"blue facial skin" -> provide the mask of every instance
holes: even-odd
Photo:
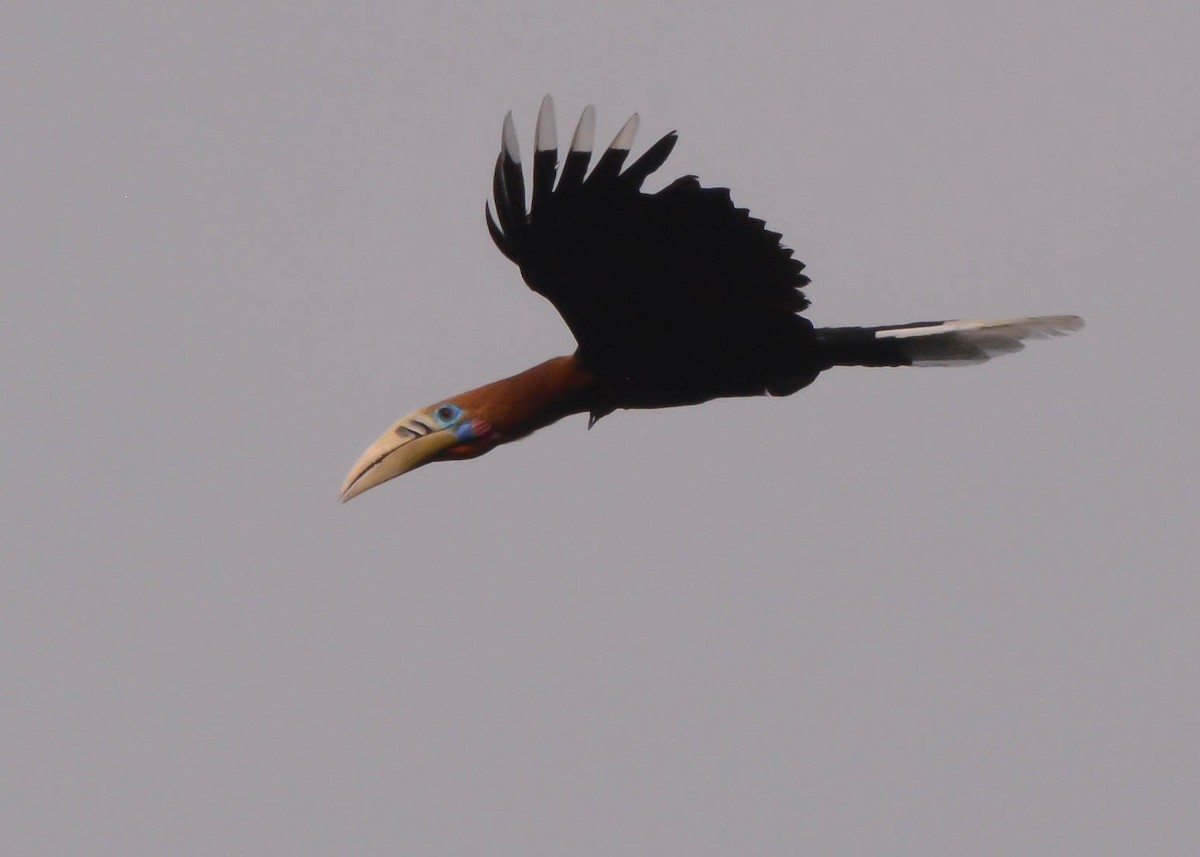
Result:
[[[480,435],[475,432],[475,420],[463,420],[464,415],[462,409],[452,403],[444,403],[433,409],[433,417],[441,429],[449,429],[453,431],[457,440],[462,443],[468,443],[479,439]]]
[[[458,441],[466,443],[477,439],[473,426],[473,421],[467,420],[456,426],[455,424],[462,419],[463,414],[462,409],[452,403],[444,403],[435,408],[433,414],[434,418],[443,429],[452,429]]]
[[[455,429],[455,434],[459,441],[464,442],[474,441],[475,437],[471,421],[467,421]]]
[[[435,408],[433,415],[441,428],[448,428],[455,424],[462,416],[462,410],[457,406],[451,403],[444,403]]]

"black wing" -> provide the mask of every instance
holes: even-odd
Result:
[[[769,352],[772,340],[810,330],[808,323],[794,315],[809,304],[800,290],[810,281],[801,273],[804,266],[764,223],[733,203],[727,188],[703,188],[694,176],[682,177],[653,195],[640,191],[644,180],[664,163],[678,139],[674,133],[664,136],[622,173],[639,119],[635,113],[585,179],[593,142],[594,112],[590,106],[584,111],[555,186],[557,160],[553,108],[548,96],[538,116],[530,208],[527,212],[525,184],[511,113],[506,118],[494,178],[495,220],[487,209],[488,228],[497,247],[519,266],[527,285],[553,303],[576,337],[581,357],[600,368],[627,373],[649,366],[702,362],[744,361],[749,353]]]

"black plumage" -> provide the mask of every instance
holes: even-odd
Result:
[[[692,403],[719,396],[790,393],[810,382],[820,369],[811,323],[795,314],[808,305],[801,289],[809,283],[802,264],[761,221],[734,204],[727,188],[703,188],[693,175],[680,178],[654,194],[641,191],[645,179],[665,162],[678,140],[675,133],[666,134],[622,173],[632,135],[627,124],[584,181],[590,151],[573,147],[568,153],[559,185],[552,190],[552,149],[539,149],[535,155],[533,203],[527,213],[519,159],[508,118],[493,181],[497,223],[488,215],[490,231],[499,249],[519,265],[526,284],[552,302],[575,335],[581,364],[606,380],[612,407],[650,407]]]

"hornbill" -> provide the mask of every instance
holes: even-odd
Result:
[[[612,410],[690,405],[721,397],[793,394],[833,366],[957,365],[975,363],[1022,348],[1022,340],[1057,335],[1081,328],[1083,319],[1073,316],[1028,317],[986,321],[951,320],[868,327],[817,328],[799,313],[810,304],[801,290],[810,282],[803,265],[766,225],[733,203],[728,189],[702,187],[695,176],[681,177],[654,194],[641,191],[643,181],[666,161],[678,138],[669,132],[622,172],[639,122],[635,113],[589,172],[596,114],[590,105],[583,111],[559,173],[553,104],[547,95],[537,118],[529,204],[511,111],[505,118],[493,180],[495,216],[485,204],[485,219],[495,246],[519,267],[525,283],[555,306],[576,339],[577,349],[513,376],[446,399],[403,417],[367,449],[351,469],[340,492],[343,501],[428,462],[473,458],[574,414],[589,413],[589,427]]]

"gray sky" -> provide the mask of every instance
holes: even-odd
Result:
[[[0,19],[4,253],[0,320],[4,706],[0,850],[10,855],[1186,854],[1200,838],[1200,629],[1196,258],[1200,221],[1200,7],[1195,2],[805,3],[513,2],[487,9],[439,3],[16,4]],[[336,489],[359,451],[402,413],[572,349],[568,330],[489,243],[482,216],[504,111],[513,107],[526,148],[543,93],[553,92],[563,130],[592,101],[606,141],[631,111],[642,112],[641,145],[674,128],[682,140],[661,178],[695,172],[768,220],[809,264],[813,319],[826,325],[1073,312],[1088,318],[1084,332],[974,369],[835,370],[795,397],[610,416],[589,434],[581,417],[471,463],[427,467],[340,507]]]

